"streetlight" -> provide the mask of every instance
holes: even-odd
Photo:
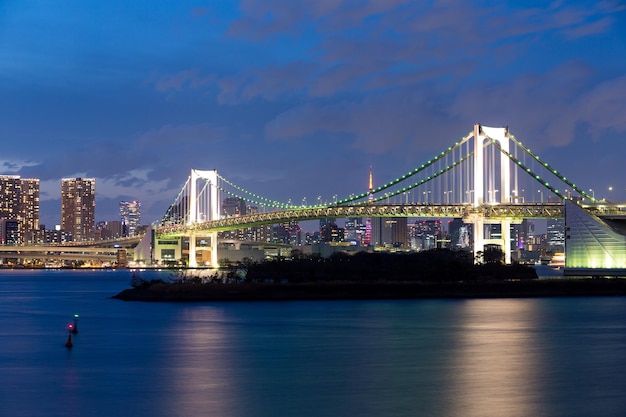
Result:
[[[304,198],[303,196],[302,202],[302,206],[304,207],[306,206],[306,202],[307,200],[306,195]]]
[[[430,192],[432,191],[424,191],[423,193],[424,199],[424,203],[427,204],[428,204],[428,194],[432,193]]]
[[[469,190],[465,191],[468,201],[468,203],[472,203],[472,198],[474,191],[475,190]]]
[[[500,190],[489,190],[487,191],[489,203],[496,203],[496,193]]]
[[[542,190],[537,190],[541,197],[541,202],[542,204],[544,200],[543,199],[543,194]]]
[[[595,200],[595,193],[593,189],[589,189],[589,193],[590,191],[592,195],[592,199]]]
[[[443,191],[444,197],[446,204],[449,204],[450,202],[450,198],[449,198],[451,191],[453,190]]]

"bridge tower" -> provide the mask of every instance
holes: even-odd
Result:
[[[200,170],[192,169],[190,177],[189,200],[189,214],[187,218],[187,226],[192,226],[200,222],[216,220],[220,219],[220,209],[221,207],[219,194],[217,186],[218,182],[217,170]],[[190,227],[189,242],[189,267],[197,267],[196,252],[196,239],[199,237],[210,237],[210,262],[212,267],[218,267],[217,250],[217,232],[204,232],[200,235]],[[201,192],[204,196],[200,201],[198,198],[197,181],[201,179],[207,181],[208,186],[207,193]]]
[[[511,173],[509,157],[504,153],[509,153],[510,145],[508,127],[496,128],[474,124],[474,173],[473,177],[474,187],[473,205],[476,209],[484,204],[510,203],[511,198]],[[483,216],[477,212],[469,219],[474,227],[474,252],[475,258],[479,251],[484,251],[484,244],[489,243],[501,243],[505,257],[505,263],[511,264],[511,252],[510,229],[512,220],[508,219],[486,222]],[[485,169],[488,164],[496,164],[496,160],[488,160],[485,155],[485,150],[494,144],[484,146],[486,139],[497,141],[502,151],[497,153],[500,157],[499,190],[491,189],[485,189]],[[486,241],[484,234],[485,224],[497,224],[501,224],[501,241]]]

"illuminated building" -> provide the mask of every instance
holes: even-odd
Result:
[[[344,234],[345,232],[345,240],[356,242],[355,243],[360,246],[364,246],[365,230],[365,225],[362,218],[348,218],[345,223]]]
[[[73,241],[78,242],[83,241],[94,240],[95,234],[95,179],[91,178],[63,178],[61,188],[61,228],[66,231],[72,234]]]
[[[21,179],[20,215],[20,234],[23,242],[32,242],[33,233],[39,229],[40,215],[40,180],[38,179],[28,178],[30,179]]]
[[[365,235],[363,241],[363,245],[366,246],[370,245],[372,240],[372,219],[367,217],[365,228]],[[369,180],[368,197],[369,203],[372,204],[373,202],[373,176],[372,167],[370,166]]]
[[[14,219],[0,218],[0,245],[17,245],[19,242],[19,230],[18,221]]]
[[[244,199],[236,197],[229,197],[222,200],[222,215],[226,217],[238,217],[246,214],[246,203]]]
[[[95,240],[102,240],[119,238],[124,236],[124,224],[120,221],[101,221],[96,224]]]
[[[616,217],[612,219],[602,219],[590,213],[569,200],[565,200],[565,275],[617,275],[624,276],[626,272],[626,236],[623,217]]]
[[[547,219],[547,242],[548,250],[554,252],[562,252],[564,249],[565,240],[564,219]]]
[[[119,206],[120,215],[122,226],[122,236],[135,236],[137,230],[140,225],[141,213],[141,203],[136,201],[129,202],[125,201],[120,201]]]
[[[0,218],[8,219],[17,221],[18,232],[17,243],[28,242],[33,242],[33,233],[39,229],[39,216],[40,212],[39,197],[39,179],[22,179],[16,175],[2,175],[0,178]]]
[[[321,241],[326,242],[342,242],[344,239],[344,229],[339,227],[338,226],[335,221],[331,219],[327,219],[320,228]]]
[[[411,245],[414,250],[428,250],[436,248],[439,240],[441,239],[443,233],[441,220],[437,219],[438,220],[416,220],[411,229]]]

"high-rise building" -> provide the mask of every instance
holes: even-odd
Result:
[[[363,246],[369,246],[372,242],[372,219],[367,217],[365,225],[365,235],[363,241]],[[368,196],[368,200],[369,204],[373,204],[373,175],[372,168],[370,165],[369,181]]]
[[[244,199],[237,197],[228,197],[223,199],[221,205],[222,215],[225,217],[238,217],[247,214],[247,207]],[[247,229],[238,229],[234,230],[221,232],[218,235],[220,239],[230,240],[228,239],[246,240]]]
[[[227,217],[238,217],[246,214],[246,203],[244,199],[236,197],[229,197],[222,200],[222,214]]]
[[[141,203],[136,201],[129,202],[125,201],[121,201],[119,204],[119,208],[122,227],[122,235],[126,237],[129,236],[135,236],[137,230],[140,225],[141,213]]]
[[[0,218],[0,245],[17,245],[19,242],[19,234],[18,221],[13,219]]]
[[[19,219],[20,223],[20,234],[23,242],[33,242],[34,231],[39,230],[40,222],[40,179],[29,178],[27,179],[21,179],[20,215]]]
[[[73,240],[77,242],[84,241],[93,240],[95,235],[95,178],[62,178],[61,197],[61,229],[71,233]]]
[[[565,243],[565,232],[564,219],[548,219],[547,224],[547,241],[548,249],[554,252],[563,252]]]
[[[354,241],[358,246],[364,245],[365,225],[362,218],[348,218],[345,223],[345,239],[350,241]]]
[[[371,245],[382,247],[406,247],[408,244],[408,236],[407,217],[393,217],[391,218],[377,218],[371,219],[371,223],[372,227],[371,232]]]
[[[0,177],[0,218],[16,220],[18,219],[20,210],[21,184],[20,176],[14,175],[4,175]]]
[[[16,243],[32,241],[33,232],[39,229],[39,179],[22,179],[17,175],[0,175],[0,218],[12,220],[16,220],[18,226],[17,239]]]

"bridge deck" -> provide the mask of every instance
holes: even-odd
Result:
[[[525,218],[562,218],[564,214],[564,206],[560,203],[554,204],[544,203],[542,204],[510,204],[474,206],[470,204],[384,204],[348,205],[306,208],[302,208],[232,217],[190,225],[165,225],[157,228],[157,234],[171,236],[187,234],[192,231],[215,232],[232,230],[286,222],[295,222],[327,218],[378,217],[452,218],[458,218],[469,219],[478,215],[493,221],[506,220],[520,221]]]

